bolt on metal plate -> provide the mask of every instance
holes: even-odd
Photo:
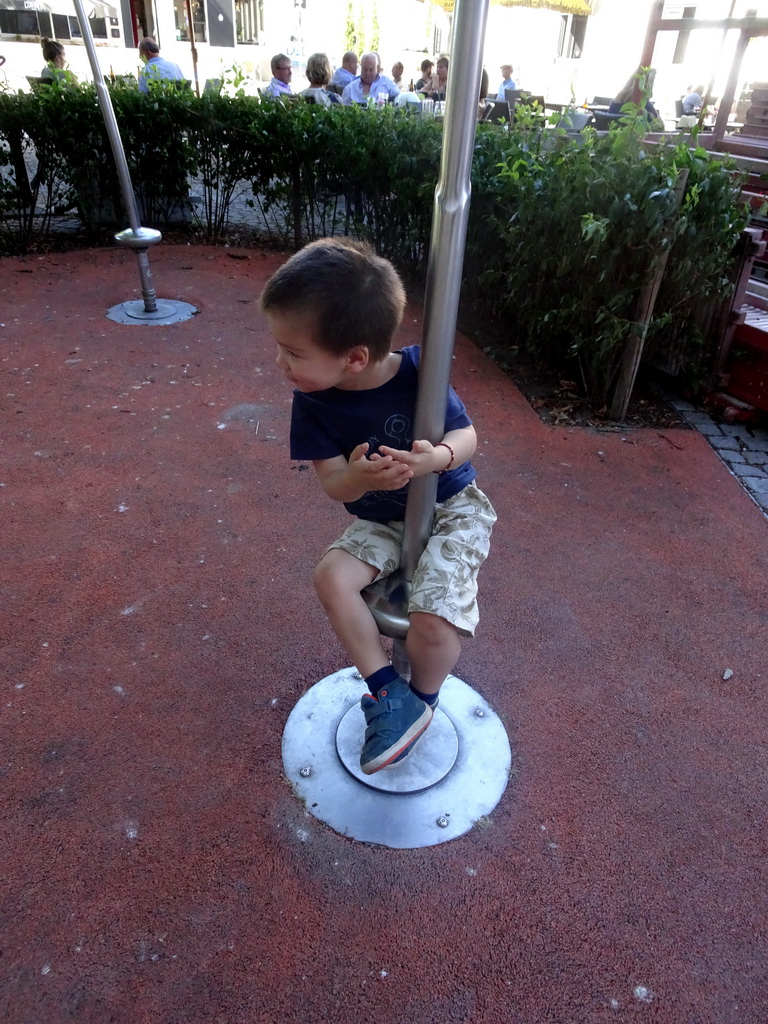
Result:
[[[366,690],[364,681],[356,678],[354,668],[333,673],[310,688],[293,707],[285,726],[282,747],[285,775],[309,813],[342,835],[364,842],[405,849],[438,845],[468,832],[479,819],[487,817],[497,805],[507,787],[512,757],[509,741],[501,720],[486,701],[466,683],[451,675],[441,689],[439,712],[445,719],[445,732],[455,734],[457,746],[455,759],[447,770],[425,788],[402,792],[373,788],[371,782],[378,786],[377,777],[394,777],[415,759],[422,743],[428,755],[430,731],[439,719],[430,725],[411,756],[402,765],[359,781],[343,763],[336,744],[345,748],[344,730],[363,721],[358,702]],[[309,776],[302,775],[302,768],[311,768]],[[479,707],[484,713],[481,719],[475,713]],[[352,752],[343,753],[351,761]],[[350,720],[341,728],[346,715]]]

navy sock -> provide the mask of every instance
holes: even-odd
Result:
[[[398,678],[398,674],[392,665],[388,665],[377,671],[364,679],[369,688],[369,692],[375,697],[377,696],[380,690]]]
[[[427,704],[432,707],[437,703],[439,696],[439,692],[428,694],[420,691],[414,687],[411,682],[410,687],[413,693]]]

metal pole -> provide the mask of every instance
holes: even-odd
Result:
[[[147,313],[157,312],[157,297],[153,286],[147,253],[148,246],[160,241],[162,236],[159,231],[141,226],[127,162],[109,92],[100,67],[93,38],[82,0],[73,0],[93,75],[95,88],[114,158],[130,228],[116,236],[117,243],[135,250],[138,263],[145,309]]]
[[[413,437],[437,443],[444,434],[445,414],[460,292],[471,185],[470,176],[477,120],[483,47],[489,0],[457,0],[453,21],[440,170],[435,196],[426,287],[419,381]],[[363,595],[381,632],[394,639],[392,661],[398,672],[407,676],[409,671],[404,642],[408,630],[407,603],[409,584],[431,533],[438,478],[432,474],[410,481],[406,509],[400,571],[364,589]]]
[[[444,434],[445,413],[460,293],[471,187],[470,177],[477,120],[483,48],[489,0],[457,0],[453,21],[440,172],[435,197],[426,288],[419,388],[413,437],[437,443]],[[409,486],[401,567],[405,579],[410,581],[431,532],[437,486],[437,475],[414,479]]]

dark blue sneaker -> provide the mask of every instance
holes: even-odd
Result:
[[[367,725],[360,761],[362,771],[369,775],[402,761],[409,755],[416,742],[431,722],[434,710],[414,694],[406,682],[399,677],[379,691],[378,699],[366,693],[360,701]]]

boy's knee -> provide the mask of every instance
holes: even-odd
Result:
[[[332,592],[334,588],[334,581],[335,573],[332,563],[325,557],[316,565],[313,576],[313,581],[316,592],[321,597],[326,593]]]
[[[360,561],[345,551],[338,549],[330,549],[315,567],[313,578],[315,589],[323,604],[340,600],[351,594],[358,593],[376,577],[378,570]]]
[[[444,618],[425,612],[414,612],[410,614],[409,634],[413,633],[413,640],[417,639],[423,645],[433,645],[438,646],[457,636],[458,632],[454,626]]]

